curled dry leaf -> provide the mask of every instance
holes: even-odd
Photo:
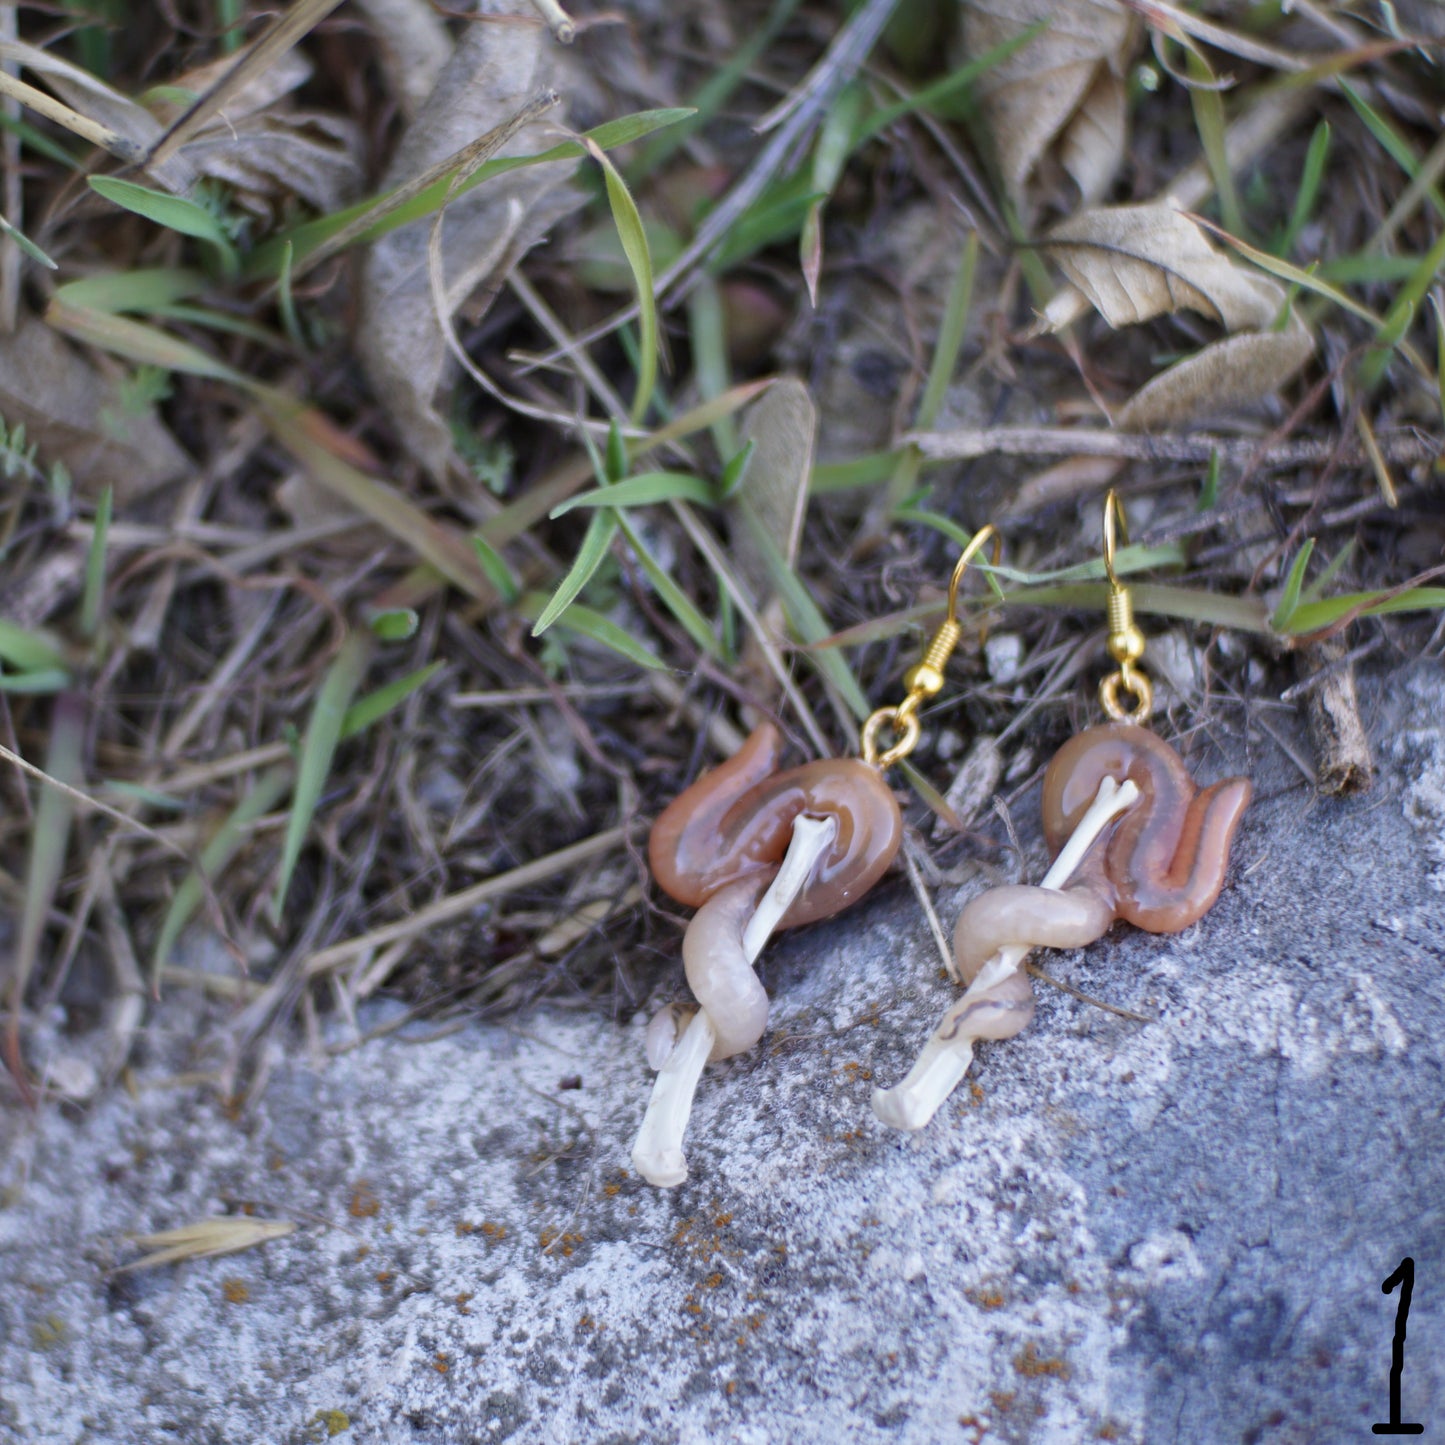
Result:
[[[1272,394],[1302,368],[1313,353],[1314,340],[1307,326],[1292,312],[1284,329],[1243,333],[1222,339],[1169,368],[1144,386],[1113,417],[1115,426],[1124,431],[1159,431],[1200,416],[1222,412]]]
[[[86,495],[97,495],[107,485],[114,488],[117,503],[123,506],[157,487],[185,475],[194,465],[147,402],[127,391],[117,367],[114,373],[102,371],[41,320],[28,316],[0,349],[0,415],[12,426],[23,424],[43,463],[63,462]]]
[[[778,379],[744,414],[742,438],[753,447],[739,486],[729,505],[729,535],[737,569],[758,600],[766,599],[772,591],[771,571],[762,555],[749,518],[775,543],[790,567],[796,562],[812,468],[818,416],[808,387],[798,378],[786,377]]]
[[[1023,46],[987,70],[979,80],[976,91],[988,134],[996,146],[1003,180],[1014,203],[1024,212],[1027,179],[1056,140],[1060,159],[1088,205],[1103,196],[1123,158],[1126,135],[1124,77],[1137,40],[1138,26],[1124,6],[1112,0],[967,0],[963,8],[963,45],[968,58],[977,58],[1039,26],[1044,27]]]
[[[1285,294],[1274,280],[1238,265],[1214,247],[1195,222],[1166,202],[1141,205],[1100,208],[1083,211],[1053,228],[1044,244],[1047,252],[1112,327],[1134,324],[1181,309],[1192,309],[1232,331],[1260,329],[1273,323],[1281,308]],[[1058,298],[1044,314],[1045,323],[1053,323],[1054,305],[1065,306]]]
[[[372,246],[363,267],[358,346],[372,384],[413,455],[437,476],[445,471],[454,453],[450,429],[433,404],[451,369],[445,336],[434,309],[428,267],[429,219],[393,231]],[[469,25],[426,103],[403,138],[382,185],[388,188],[403,183],[512,118],[530,98],[549,88],[576,90],[575,68],[523,0],[495,0],[479,8],[494,18]],[[496,289],[510,269],[581,196],[566,184],[575,167],[571,161],[524,168],[494,178],[449,205],[442,239],[446,305],[452,314],[479,288]],[[523,127],[499,152],[503,155],[536,154],[555,142],[555,131],[537,122]]]
[[[361,178],[359,137],[351,124],[335,116],[292,108],[287,98],[313,76],[313,65],[295,50],[283,54],[244,83],[219,113],[186,142],[179,154],[194,174],[222,181],[235,188],[238,199],[256,214],[268,215],[272,203],[294,194],[322,213],[337,209],[354,197]],[[232,55],[177,77],[171,84],[200,95],[211,91],[237,63]],[[161,101],[154,108],[160,121],[168,126],[186,107]]]
[[[1313,335],[1294,312],[1285,315],[1286,292],[1275,280],[1240,265],[1215,248],[1198,225],[1171,204],[1155,204],[1091,209],[1070,218],[1051,230],[1044,247],[1072,284],[1053,299],[1041,317],[1041,329],[1058,330],[1075,318],[1080,293],[1115,328],[1182,310],[1193,310],[1232,333],[1166,370],[1138,392],[1112,419],[1124,430],[1154,430],[1273,393],[1303,366],[1313,351]]]
[[[384,70],[408,120],[414,117],[428,98],[451,54],[452,45],[443,21],[429,0],[358,0],[359,5],[378,41]]]
[[[796,562],[806,508],[815,447],[818,414],[807,386],[798,378],[784,377],[773,383],[743,416],[742,437],[753,449],[737,489],[727,505],[729,543],[738,574],[754,600],[760,619],[775,643],[786,637],[783,609],[760,534],[771,540],[788,568]],[[739,673],[757,697],[772,697],[777,687],[759,639],[748,633],[739,663]]]

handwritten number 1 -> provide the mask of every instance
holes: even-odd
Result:
[[[1392,1349],[1392,1361],[1390,1373],[1390,1419],[1388,1423],[1376,1423],[1371,1427],[1375,1435],[1420,1435],[1425,1428],[1420,1423],[1401,1423],[1401,1377],[1403,1368],[1406,1325],[1412,1297],[1414,1278],[1414,1262],[1412,1257],[1405,1257],[1394,1271],[1382,1282],[1382,1292],[1388,1295],[1399,1285],[1400,1296],[1396,1312]]]

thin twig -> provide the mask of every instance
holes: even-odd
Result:
[[[1032,962],[1027,962],[1024,967],[1028,973],[1073,998],[1129,1020],[1145,1024],[1157,1022],[1156,1017],[1135,1012],[1090,995],[1063,981],[1052,976]]]
[[[483,903],[544,880],[582,864],[625,843],[630,830],[626,825],[609,829],[538,859],[487,879],[467,889],[442,898],[406,918],[315,952],[305,962],[304,975],[310,978],[351,959],[404,938],[413,938],[440,924],[469,913]]]
[[[941,460],[966,460],[991,455],[1068,455],[1095,456],[1154,462],[1207,462],[1216,455],[1221,462],[1281,466],[1311,466],[1335,459],[1345,464],[1364,465],[1372,461],[1363,445],[1333,440],[1303,440],[1264,444],[1254,439],[1203,433],[1140,434],[1094,428],[1008,426],[908,433],[900,440],[918,446],[926,456]],[[1390,462],[1406,466],[1433,461],[1445,452],[1445,446],[1437,439],[1412,431],[1375,439],[1381,455]]]
[[[554,37],[559,43],[568,45],[572,44],[576,36],[576,26],[556,0],[532,0],[532,4],[541,16]]]

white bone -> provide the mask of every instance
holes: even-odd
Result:
[[[659,1187],[676,1187],[688,1177],[682,1142],[703,1068],[717,1043],[718,1033],[706,1010],[699,1008],[661,1065],[631,1157],[634,1166],[645,1181]],[[744,965],[751,968],[770,936],[809,881],[818,861],[837,837],[837,822],[833,817],[819,819],[801,815],[794,820],[792,835],[783,863],[741,933],[741,952]],[[649,1027],[649,1043],[655,1045],[654,1022]]]
[[[998,951],[983,967],[963,995],[945,1013],[906,1078],[891,1089],[874,1088],[872,1099],[873,1111],[884,1124],[906,1131],[924,1128],[964,1077],[973,1057],[973,1036],[958,1027],[960,1018],[987,993],[1017,970],[1031,950],[1028,945],[1008,945]],[[1104,777],[1094,799],[1039,886],[1061,891],[1103,829],[1140,797],[1137,785],[1127,779],[1121,784],[1111,777]]]

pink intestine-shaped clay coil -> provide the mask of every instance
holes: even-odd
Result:
[[[1052,854],[1058,853],[1093,800],[1104,777],[1132,781],[1140,788],[1141,800],[1122,817],[1107,840],[1079,872],[1079,882],[1109,903],[1114,915],[1150,933],[1176,933],[1198,921],[1216,902],[1223,885],[1235,831],[1253,793],[1249,778],[1233,777],[1199,791],[1175,749],[1146,728],[1113,722],[1081,732],[1062,747],[1051,762],[1045,776],[1042,803],[1044,833]]]
[[[658,1074],[631,1156],[640,1177],[659,1187],[675,1187],[688,1177],[682,1145],[696,1087],[706,1063],[751,1049],[765,1030],[770,1002],[751,964],[773,928],[795,926],[835,914],[860,898],[888,868],[902,839],[899,807],[877,768],[854,759],[830,760],[778,771],[782,740],[775,726],[762,724],[732,759],[698,779],[657,818],[649,842],[650,861],[657,881],[673,898],[698,909],[683,936],[685,976],[702,1007],[689,1018],[672,1006],[661,1011],[646,1029],[646,1051]]]
[[[996,887],[970,901],[960,914],[954,940],[958,971],[969,989],[946,1013],[908,1078],[896,1088],[874,1091],[874,1112],[894,1127],[921,1129],[967,1069],[973,1040],[1010,1038],[1028,1025],[1034,1012],[1031,986],[1020,965],[1032,947],[1078,948],[1098,940],[1118,918],[1154,933],[1178,932],[1196,922],[1214,905],[1222,888],[1235,832],[1253,791],[1249,779],[1238,776],[1199,791],[1175,750],[1146,728],[1112,722],[1080,733],[1058,751],[1045,773],[1042,804],[1045,837],[1061,877],[1039,886]],[[1060,856],[1075,834],[1090,813],[1100,818],[1100,833],[1079,862],[1068,866]],[[1128,785],[1138,793],[1124,806]]]
[[[699,909],[684,937],[684,963],[689,985],[719,1032],[714,1060],[755,1045],[767,1022],[767,997],[741,950],[741,933],[760,896],[779,870],[799,816],[832,820],[837,832],[814,866],[808,881],[777,925],[786,929],[834,915],[860,898],[885,873],[901,842],[902,824],[897,802],[877,769],[857,759],[830,759],[778,771],[783,742],[777,728],[766,722],[757,727],[736,755],[701,777],[673,801],[656,820],[649,841],[649,859],[655,880],[675,900]]]
[[[1081,947],[1096,940],[1119,918],[1152,933],[1178,932],[1193,924],[1213,906],[1222,888],[1234,834],[1253,792],[1250,780],[1237,776],[1199,791],[1174,749],[1147,728],[1113,722],[1077,734],[1056,753],[1045,774],[1042,803],[1044,833],[1052,856],[1057,856],[1092,803],[1104,778],[1134,782],[1141,796],[1086,857],[1065,890],[1013,886],[991,890],[967,904],[957,926],[955,944],[960,971],[969,980],[1003,946]]]

